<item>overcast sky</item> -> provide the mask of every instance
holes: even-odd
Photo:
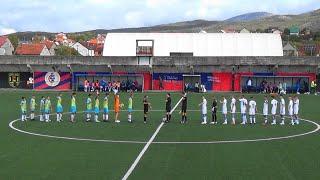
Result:
[[[36,0],[0,0],[0,34],[5,34],[17,31],[37,31],[60,32],[74,32],[86,30],[91,30],[100,28],[105,29],[111,29],[129,27],[136,27],[156,25],[160,24],[199,19],[212,20],[223,20],[244,13],[262,11],[270,12],[276,14],[297,14],[314,10],[320,8],[320,0],[225,0],[37,0]]]

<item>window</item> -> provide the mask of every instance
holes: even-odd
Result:
[[[153,56],[153,40],[137,40],[136,43],[136,56],[143,56],[148,57]]]
[[[136,58],[138,58],[138,65],[151,65],[152,64],[151,60],[152,62],[152,58],[150,57],[140,57],[142,56]]]

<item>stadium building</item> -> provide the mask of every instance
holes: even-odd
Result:
[[[208,91],[246,91],[248,87],[248,79],[250,79],[250,90],[260,92],[265,85],[275,87],[280,84],[286,88],[287,92],[307,92],[311,81],[315,80],[319,73],[320,65],[320,57],[284,57],[283,53],[281,37],[275,34],[226,34],[204,33],[190,34],[182,33],[109,33],[106,38],[103,57],[65,57],[53,56],[49,57],[31,56],[0,56],[0,88],[28,88],[38,90],[71,90],[82,91],[86,79],[92,82],[103,81],[110,82],[115,81],[135,83],[139,90],[144,91],[154,90],[161,91],[182,91],[187,87],[193,90],[196,84],[204,87]]]
[[[129,56],[150,57],[155,56],[159,57],[174,56],[184,56],[207,57],[236,56],[283,56],[282,41],[280,35],[276,34],[250,33],[174,33],[109,33],[106,38],[103,55],[106,56]]]

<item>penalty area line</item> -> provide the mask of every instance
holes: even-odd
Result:
[[[153,142],[155,138],[163,126],[164,124],[164,122],[161,122],[161,123],[151,137],[144,147],[135,160],[126,173],[123,177],[122,180],[127,180],[128,178],[131,174],[143,156],[145,152],[146,152],[149,147]],[[173,112],[178,106],[183,99],[183,97],[182,97],[170,112],[171,115]]]

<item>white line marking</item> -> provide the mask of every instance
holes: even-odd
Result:
[[[135,168],[136,166],[139,162],[144,154],[155,138],[156,136],[157,135],[164,124],[164,122],[161,122],[161,123],[156,130],[152,136],[142,150],[137,157],[134,162],[130,167],[126,173],[123,177],[122,180],[126,180],[131,174]]]
[[[165,122],[161,122],[161,123],[156,130],[147,143],[137,157],[134,162],[130,167],[126,173],[123,177],[122,180],[127,180],[127,179],[131,174],[141,159],[144,154],[147,150],[157,135],[162,127],[163,127],[164,123]],[[183,99],[183,96],[173,108],[170,112],[171,115],[173,112],[177,107]]]
[[[309,135],[315,133],[320,130],[320,125],[317,123],[313,121],[305,119],[299,119],[301,120],[315,125],[316,127],[317,128],[308,132],[294,135],[277,137],[266,138],[256,139],[233,140],[227,140],[205,141],[201,141],[191,142],[184,141],[180,142],[174,141],[155,141],[151,143],[158,144],[217,144],[234,143],[253,142],[266,141],[279,140],[292,138],[304,136]],[[68,137],[51,135],[36,133],[31,132],[19,129],[13,126],[15,125],[13,124],[21,120],[17,119],[10,122],[9,125],[10,128],[18,132],[34,136],[46,137],[47,138],[61,139],[79,141],[99,142],[112,143],[117,143],[138,144],[144,144],[148,142],[144,141],[137,141],[131,140],[133,141],[125,140],[120,140],[98,139],[82,138],[72,137]],[[199,111],[197,110],[192,110],[195,111]],[[262,114],[257,114],[260,115]]]

